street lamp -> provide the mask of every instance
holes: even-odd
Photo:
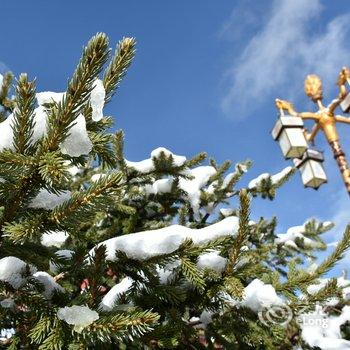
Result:
[[[337,122],[350,124],[350,118],[335,114],[335,110],[340,106],[345,113],[349,113],[350,109],[350,94],[348,94],[345,84],[350,84],[350,71],[347,67],[343,67],[339,74],[338,82],[339,90],[339,95],[326,106],[322,104],[323,95],[322,80],[316,75],[308,75],[305,80],[304,89],[307,96],[315,103],[318,108],[318,112],[296,112],[291,102],[279,99],[276,99],[275,103],[280,112],[280,118],[298,118],[302,120],[313,120],[315,123],[310,133],[304,128],[304,136],[307,142],[313,143],[318,131],[322,130],[332,150],[348,193],[350,194],[350,170],[344,152],[341,147],[339,140],[339,136],[336,127]],[[281,138],[278,133],[277,121],[276,125],[272,132],[273,138],[279,141],[283,153],[288,159],[290,155],[296,158],[294,162],[301,172],[303,182],[305,186],[310,187],[317,188],[327,181],[322,165],[323,155],[316,151],[308,149],[305,149],[302,155],[300,155],[302,148],[297,148],[300,152],[293,151],[289,154],[285,149],[293,149],[293,146],[288,147],[284,145],[284,141],[280,142]],[[292,136],[293,140],[290,144],[293,145],[300,136]],[[288,112],[289,116],[284,115],[284,111]]]
[[[282,152],[285,158],[301,158],[308,147],[306,139],[304,133],[303,134],[304,124],[302,118],[295,116],[285,115],[283,110],[281,110],[281,113],[272,131],[273,138],[279,142]]]
[[[306,150],[301,159],[294,159],[294,163],[296,167],[300,170],[303,183],[305,187],[310,187],[316,189],[318,189],[323,183],[327,182],[327,178],[324,170],[322,164],[324,160],[323,154],[317,150],[309,149]]]

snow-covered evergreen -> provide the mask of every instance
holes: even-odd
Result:
[[[334,279],[324,277],[342,257],[350,244],[350,231],[335,245],[332,253],[321,263],[315,264],[317,251],[327,249],[320,236],[333,225],[310,220],[283,233],[276,233],[276,218],[251,221],[249,214],[250,202],[256,197],[274,199],[278,189],[296,170],[289,167],[274,175],[267,173],[254,177],[249,174],[250,161],[238,162],[231,171],[231,162],[219,164],[202,153],[191,158],[176,154],[162,146],[154,150],[146,160],[127,160],[124,154],[124,135],[121,130],[112,135],[106,131],[112,126],[112,119],[103,115],[103,107],[110,101],[133,58],[135,49],[135,40],[127,37],[120,41],[113,56],[109,57],[108,40],[104,34],[96,34],[85,47],[80,61],[65,92],[36,92],[34,83],[23,73],[18,79],[14,96],[9,98],[11,74],[0,78],[0,290],[0,344],[15,349],[254,349],[309,349],[316,347],[326,350],[350,348],[348,323],[350,319],[350,284],[345,275]],[[253,179],[246,188],[238,183],[243,175]],[[322,320],[314,327],[308,320]]]

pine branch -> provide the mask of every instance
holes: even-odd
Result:
[[[135,55],[135,48],[136,42],[134,38],[123,38],[118,44],[113,58],[108,66],[104,75],[103,82],[106,91],[106,95],[105,102],[107,103],[109,102],[119,86],[122,80],[126,74],[127,70],[131,64],[133,59]]]
[[[62,101],[48,110],[49,120],[48,132],[42,147],[38,149],[41,154],[47,151],[55,151],[60,143],[66,138],[74,121],[78,116],[81,110],[88,100],[91,91],[93,87],[93,82],[100,72],[108,57],[108,40],[105,34],[99,32],[90,40],[84,50],[79,63],[68,85],[66,93]]]
[[[89,132],[89,137],[93,145],[92,151],[90,153],[91,157],[98,158],[101,163],[102,167],[106,166],[112,168],[116,167],[116,162],[115,155],[112,150],[111,146],[111,142],[114,137],[110,134]]]
[[[250,199],[249,195],[246,190],[241,190],[240,193],[239,223],[239,227],[237,235],[235,240],[234,245],[229,255],[229,259],[228,263],[226,267],[226,273],[232,276],[233,270],[239,259],[240,255],[242,251],[242,248],[246,241],[248,237],[249,233],[249,223],[250,203]]]
[[[11,169],[15,169],[17,168],[22,169],[33,166],[35,163],[35,158],[31,156],[18,153],[13,152],[15,151],[8,150],[4,150],[0,152],[0,173],[9,171]]]
[[[5,223],[4,228],[5,236],[9,238],[12,242],[17,244],[19,243],[23,243],[28,240],[37,240],[40,235],[44,229],[43,215],[36,215],[22,220],[18,222]]]
[[[198,154],[191,159],[186,161],[182,167],[183,168],[191,168],[196,166],[202,163],[207,157],[207,153],[203,152],[202,152]]]
[[[48,152],[40,158],[39,163],[39,173],[42,178],[48,186],[53,187],[55,186],[59,188],[65,183],[67,183],[70,176],[67,170],[66,160],[61,157],[57,151],[55,152]]]
[[[33,116],[34,118],[35,100],[35,81],[29,82],[26,74],[21,74],[17,82],[16,91],[16,99],[14,113],[15,118],[13,126],[14,136],[14,144],[16,152],[23,154],[28,154],[34,129],[34,123]]]
[[[197,288],[201,290],[205,288],[205,281],[202,273],[192,261],[188,258],[184,256],[180,258],[181,262],[181,270],[187,280]]]
[[[79,114],[81,109],[88,99],[92,88],[93,82],[101,70],[108,57],[108,40],[105,34],[99,33],[92,38],[84,49],[83,53],[77,68],[68,86],[66,95],[61,102],[50,107],[48,112],[49,118],[49,123],[47,135],[37,150],[37,156],[41,158],[46,152],[57,150],[59,143],[63,141],[67,135],[74,121]],[[13,219],[16,215],[26,195],[28,194],[28,187],[33,191],[39,184],[41,179],[37,167],[33,167],[31,174],[22,178],[15,194],[16,200],[7,207],[0,222],[0,237],[2,236],[4,223]]]
[[[73,193],[71,199],[67,201],[53,210],[51,216],[51,220],[59,225],[64,220],[70,219],[81,220],[77,213],[81,214],[87,211],[90,212],[94,212],[98,208],[100,203],[105,200],[107,195],[121,189],[122,175],[120,172],[115,172],[102,178],[94,183],[86,190]]]
[[[302,272],[295,277],[290,279],[286,282],[275,286],[276,291],[284,291],[282,290],[292,291],[297,289],[304,288],[312,283],[331,269],[342,259],[346,251],[350,246],[350,226],[347,226],[342,239],[337,245],[334,251],[311,273]]]
[[[137,337],[139,337],[145,333],[150,331],[159,318],[159,315],[150,311],[140,311],[136,310],[128,313],[119,313],[115,315],[101,317],[94,323],[84,329],[82,336],[83,337],[88,333],[90,340],[94,340],[98,342],[109,340],[113,338],[119,340],[125,339],[129,335],[131,340]],[[82,337],[77,336],[78,339]]]
[[[0,105],[2,105],[5,109],[5,110],[10,112],[13,110],[14,106],[14,102],[10,99],[8,97],[9,92],[11,87],[12,79],[13,81],[13,76],[12,72],[7,72],[3,77],[2,87],[1,85],[0,88]]]
[[[118,130],[115,134],[115,136],[113,140],[114,152],[116,157],[116,161],[119,169],[124,175],[127,175],[127,167],[124,156],[124,133],[122,130]]]

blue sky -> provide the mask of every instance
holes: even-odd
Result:
[[[347,0],[329,2],[317,0],[234,1],[230,0],[212,1],[193,0],[189,1],[73,1],[2,1],[1,6],[2,38],[0,48],[0,72],[9,67],[16,75],[27,71],[30,77],[37,77],[38,90],[63,91],[78,60],[83,45],[97,31],[107,32],[112,47],[124,36],[135,36],[138,42],[136,59],[118,94],[105,110],[105,114],[115,116],[116,127],[126,131],[126,154],[129,160],[145,159],[155,147],[164,146],[178,154],[190,156],[204,150],[219,161],[230,159],[237,161],[249,158],[255,162],[244,183],[263,172],[277,172],[288,165],[269,133],[276,120],[275,97],[291,99],[298,110],[313,109],[312,105],[303,94],[303,80],[307,73],[318,73],[324,79],[326,100],[334,97],[337,75],[342,65],[350,65],[350,8]],[[336,221],[339,227],[327,236],[329,241],[336,240],[349,217],[350,201],[343,187],[340,174],[321,134],[317,139],[318,148],[326,151],[325,167],[330,181],[318,191],[304,189],[298,174],[281,189],[275,202],[256,200],[251,211],[253,218],[278,216],[281,232],[290,226],[302,224],[309,217]],[[344,147],[350,155],[350,126],[340,127]]]

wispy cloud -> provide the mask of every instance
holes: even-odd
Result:
[[[227,114],[236,116],[236,118],[244,118],[268,101],[271,103],[275,97],[298,99],[300,93],[305,75],[309,73],[319,74],[325,82],[325,86],[334,85],[339,69],[349,62],[350,52],[349,38],[350,29],[348,25],[350,18],[350,13],[335,17],[327,23],[320,20],[323,6],[319,0],[275,0],[266,16],[262,16],[257,31],[247,38],[247,44],[241,49],[241,53],[228,70],[226,76],[227,85],[226,92],[221,102],[221,106]],[[226,23],[222,31],[226,37],[230,34],[230,22],[237,20],[239,8],[231,16],[230,21]],[[248,24],[252,21],[249,16],[240,31],[252,32]],[[233,38],[237,37],[237,32],[233,31],[231,34]],[[252,18],[257,19],[253,12]]]

